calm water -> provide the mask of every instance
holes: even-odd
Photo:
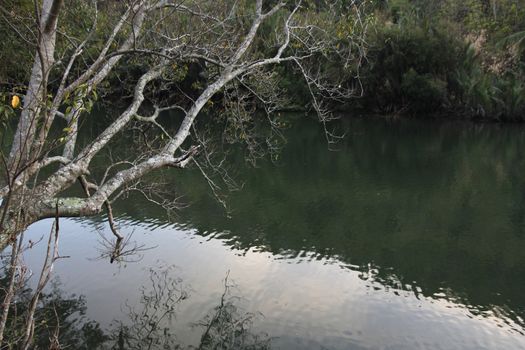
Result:
[[[115,208],[122,232],[132,236],[131,243],[144,249],[118,265],[100,257],[104,252],[103,237],[112,238],[103,218],[61,221],[61,254],[71,256],[56,263],[57,293],[65,297],[81,294],[86,307],[83,322],[96,322],[103,333],[115,335],[121,321],[132,331],[105,343],[109,347],[127,338],[129,349],[153,318],[172,306],[155,331],[149,333],[150,344],[159,343],[191,347],[226,339],[239,348],[241,344],[280,349],[524,349],[525,341],[525,128],[517,125],[481,125],[452,122],[387,121],[379,119],[351,119],[341,124],[348,134],[336,152],[328,150],[321,130],[316,123],[304,122],[287,130],[288,142],[276,164],[262,161],[253,169],[238,159],[230,169],[244,188],[228,195],[229,214],[213,198],[207,185],[198,172],[170,170],[163,175],[171,180],[169,188],[190,206],[168,217],[165,212],[137,195],[121,201]],[[36,270],[42,259],[42,244],[26,254],[26,263]],[[35,239],[49,231],[49,220],[32,225],[26,239]],[[166,300],[163,289],[173,296],[185,296],[175,303]],[[102,333],[92,332],[93,345]]]

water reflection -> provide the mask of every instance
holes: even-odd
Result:
[[[114,205],[118,223],[127,235],[133,232],[137,244],[157,247],[142,253],[141,266],[152,266],[159,257],[181,267],[185,278],[199,289],[179,311],[183,324],[169,329],[183,335],[183,343],[198,347],[202,334],[186,325],[199,323],[216,304],[222,294],[220,282],[228,268],[241,287],[243,298],[238,304],[253,314],[260,310],[265,317],[254,322],[255,334],[266,333],[270,338],[270,345],[286,349],[417,349],[421,348],[472,349],[519,349],[525,347],[525,303],[522,295],[525,288],[525,163],[525,131],[522,127],[472,124],[358,119],[344,122],[348,135],[337,152],[328,151],[316,124],[301,123],[289,130],[288,141],[278,165],[262,161],[256,169],[243,166],[241,151],[232,158],[238,179],[245,182],[243,190],[229,194],[230,215],[212,198],[207,184],[197,172],[170,170],[159,175],[190,205],[169,220],[162,210],[136,195]],[[97,319],[113,319],[114,306],[147,279],[133,266],[107,268],[107,262],[76,259],[59,273],[69,279],[68,288],[85,291],[92,303],[88,310]],[[109,233],[101,218],[65,222],[64,245],[71,257],[97,256],[94,227]],[[97,287],[86,281],[86,275],[98,281]]]
[[[268,349],[268,339],[263,335],[252,333],[251,328],[251,322],[255,315],[242,312],[235,303],[237,297],[231,293],[232,287],[227,275],[224,281],[224,289],[217,306],[212,309],[203,319],[193,325],[202,333],[199,344],[195,346],[184,346],[173,332],[173,324],[176,320],[178,305],[190,297],[180,278],[175,278],[173,266],[149,268],[150,286],[141,286],[139,302],[135,305],[126,304],[125,311],[126,317],[124,321],[116,321],[108,341],[110,349],[178,349],[182,348],[195,349]]]
[[[34,336],[31,348],[38,349],[61,349],[65,348],[86,349],[110,349],[114,350],[137,349],[236,349],[264,350],[269,348],[269,338],[264,334],[253,333],[251,329],[252,321],[261,315],[243,312],[235,303],[240,298],[231,292],[235,287],[226,274],[223,285],[223,292],[215,307],[203,318],[192,326],[201,333],[200,342],[195,346],[182,344],[173,330],[179,304],[187,301],[190,295],[182,280],[176,277],[176,269],[172,266],[160,264],[148,270],[148,284],[138,288],[140,295],[138,302],[131,305],[126,301],[122,306],[125,316],[119,320],[114,320],[108,328],[102,329],[99,323],[86,317],[86,305],[85,296],[67,295],[57,278],[49,287],[49,291],[41,295],[39,305],[35,313]],[[1,349],[18,348],[25,324],[28,309],[33,293],[29,285],[19,288],[6,327],[5,340]],[[4,292],[8,283],[8,275],[4,273],[0,278],[0,298],[4,299]]]
[[[97,322],[90,320],[85,316],[87,307],[85,297],[72,294],[65,293],[60,282],[56,279],[50,285],[46,292],[42,293],[34,315],[35,319],[33,349],[59,349],[63,346],[75,346],[75,349],[96,349],[109,339]],[[4,332],[4,340],[1,349],[18,349],[22,345],[28,309],[33,295],[33,290],[27,286],[22,286],[17,292]],[[0,280],[0,298],[4,300],[6,287],[9,283],[7,274],[2,273]]]
[[[223,240],[236,249],[248,250],[253,248],[294,260],[332,258],[386,286],[404,290],[418,289],[420,294],[473,306],[473,313],[507,315],[522,326],[525,309],[522,294],[525,284],[525,182],[522,175],[525,168],[525,131],[522,127],[476,124],[425,122],[390,122],[379,120],[350,120],[345,126],[350,132],[337,153],[326,149],[319,129],[310,125],[299,124],[290,131],[280,166],[262,162],[257,169],[241,168],[238,177],[245,181],[244,190],[230,194],[229,201],[232,211],[230,217],[213,201],[205,184],[196,173],[170,173],[176,188],[184,188],[189,207],[180,212],[174,223],[180,229],[195,229],[198,234]],[[128,219],[149,223],[151,229],[167,224],[161,211],[139,200],[121,203],[120,212],[126,212]]]

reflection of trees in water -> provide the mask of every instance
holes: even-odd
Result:
[[[104,333],[97,322],[88,320],[85,316],[86,310],[86,301],[83,296],[69,295],[64,295],[59,282],[53,281],[46,292],[40,295],[39,302],[34,315],[34,338],[33,349],[56,349],[72,344],[75,349],[94,349],[101,346],[109,338]],[[33,290],[25,285],[23,288],[19,289],[11,308],[12,308],[5,328],[4,339],[1,349],[18,349],[23,338],[27,320],[27,314],[33,294]],[[5,287],[8,283],[8,276],[4,273],[0,279],[0,299],[4,299]]]
[[[54,265],[57,260],[65,257],[58,254],[59,227],[58,217],[53,223],[47,242],[47,247],[44,260],[34,290],[28,286],[29,281],[33,274],[23,262],[24,252],[31,249],[37,242],[28,241],[27,245],[23,244],[23,234],[12,240],[9,255],[1,257],[3,262],[0,274],[0,297],[3,302],[0,320],[0,349],[62,349],[61,343],[64,339],[69,343],[79,343],[78,349],[91,349],[104,341],[104,335],[97,323],[85,319],[86,306],[82,297],[71,296],[63,297],[56,281],[49,286]]]
[[[137,306],[126,306],[127,321],[123,322],[116,322],[111,333],[111,339],[109,343],[112,349],[176,349],[184,347],[173,333],[171,325],[176,315],[176,307],[190,296],[181,285],[181,280],[172,277],[173,266],[159,268],[150,269],[150,286],[141,288],[141,297]],[[202,333],[199,344],[189,348],[202,349],[265,349],[269,347],[267,337],[252,333],[250,330],[253,320],[256,315],[242,312],[234,302],[238,299],[231,294],[231,286],[226,275],[224,282],[224,290],[218,305],[198,323],[192,326],[202,329]]]
[[[233,211],[230,218],[210,196],[208,184],[190,171],[181,173],[175,171],[159,174],[170,186],[184,190],[185,200],[192,205],[178,214],[175,225],[203,236],[215,236],[236,249],[267,251],[278,257],[301,259],[332,259],[359,272],[362,279],[375,282],[396,291],[407,290],[431,298],[444,298],[456,304],[465,305],[475,315],[498,317],[505,322],[510,319],[524,329],[525,252],[524,248],[525,207],[523,194],[525,187],[520,170],[525,167],[525,129],[472,124],[439,124],[351,120],[349,129],[353,133],[340,144],[342,152],[326,152],[317,129],[302,124],[295,128],[282,155],[284,167],[277,167],[262,162],[254,172],[240,166],[238,178],[247,183],[242,191],[231,193],[228,202]],[[120,224],[151,229],[165,226],[168,222],[165,211],[138,197],[115,204],[115,210],[128,216],[119,218]],[[97,227],[100,217],[81,222]],[[234,159],[234,164],[242,164],[240,159]]]
[[[513,321],[523,332],[525,313],[523,290],[525,286],[525,196],[525,184],[519,171],[525,167],[525,129],[499,128],[475,125],[435,124],[436,128],[414,123],[406,124],[370,123],[364,120],[351,122],[350,129],[355,133],[341,144],[343,152],[324,152],[314,128],[298,126],[289,138],[290,142],[282,155],[284,166],[280,168],[263,162],[253,171],[239,166],[239,178],[246,182],[243,190],[231,193],[227,201],[232,211],[229,217],[209,194],[208,184],[190,171],[183,173],[165,173],[174,176],[168,182],[185,191],[185,200],[192,205],[178,213],[173,227],[206,237],[219,239],[235,249],[265,251],[278,258],[301,260],[329,259],[367,276],[367,280],[374,281],[386,288],[406,290],[434,299],[444,299],[466,307],[475,315],[497,317],[503,322]],[[151,231],[170,222],[163,209],[137,197],[115,205],[118,212],[126,214],[118,219],[126,225]],[[82,223],[97,224],[91,219]]]
[[[244,184],[244,190],[230,193],[228,202],[231,212],[229,216],[209,195],[208,184],[190,171],[182,173],[168,173],[170,186],[184,190],[185,200],[192,205],[181,211],[174,226],[202,236],[219,239],[236,249],[270,252],[273,256],[299,260],[330,259],[365,274],[371,266],[377,271],[369,277],[386,288],[412,290],[417,287],[417,293],[432,298],[444,294],[449,301],[466,305],[473,313],[506,315],[522,326],[525,313],[523,294],[525,286],[525,183],[519,169],[525,169],[525,129],[481,124],[446,123],[353,119],[347,121],[351,134],[339,144],[341,152],[328,152],[317,129],[301,121],[287,137],[288,143],[282,154],[282,167],[261,162],[256,170],[242,167],[242,159],[232,160]],[[164,226],[169,221],[162,209],[139,200],[119,202],[118,209],[134,224],[141,223],[146,230]]]
[[[58,282],[51,283],[46,292],[41,294],[39,303],[34,315],[35,323],[33,349],[61,349],[65,348],[84,349],[113,349],[117,350],[132,349],[268,349],[270,340],[264,335],[254,334],[250,328],[256,315],[244,312],[235,304],[236,298],[233,294],[227,275],[224,281],[224,291],[217,305],[207,316],[192,326],[203,330],[198,346],[186,346],[180,343],[172,327],[175,320],[178,305],[190,297],[182,285],[182,280],[173,277],[173,266],[162,266],[149,269],[149,285],[140,286],[140,298],[137,305],[124,305],[126,320],[114,321],[107,330],[103,330],[97,322],[86,318],[86,301],[83,296],[65,295]],[[32,289],[26,285],[18,289],[6,327],[4,342],[0,349],[17,349],[23,336],[22,332],[25,328],[28,310],[33,294]],[[4,270],[0,278],[0,299],[4,298],[9,275],[4,272],[9,264],[4,264]]]
[[[257,315],[249,313],[242,313],[234,303],[235,297],[230,295],[231,285],[228,284],[228,274],[224,280],[224,290],[219,305],[215,307],[214,312],[208,315],[200,322],[196,325],[204,328],[205,330],[201,338],[199,349],[264,349],[269,348],[269,340],[264,336],[258,335],[249,331],[253,320]]]
[[[113,327],[111,341],[113,344],[112,349],[149,349],[153,348],[168,349],[179,348],[176,337],[171,332],[170,324],[173,320],[175,316],[176,306],[188,297],[187,293],[181,288],[181,281],[170,276],[172,267],[160,269],[150,269],[149,273],[150,287],[142,286],[140,289],[141,296],[137,307],[126,304],[125,308],[127,317],[127,321],[118,321]]]
[[[124,263],[137,262],[141,261],[143,256],[142,253],[155,248],[154,246],[147,246],[144,244],[140,244],[132,239],[133,235],[133,232],[125,236],[120,236],[123,238],[115,238],[111,239],[106,237],[102,231],[99,231],[99,247],[98,249],[100,254],[98,259],[105,260],[109,260],[111,264],[115,262],[120,263]]]

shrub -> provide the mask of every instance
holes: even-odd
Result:
[[[372,46],[369,53],[369,64],[364,68],[363,78],[369,105],[371,103],[381,111],[389,112],[393,109],[401,109],[407,107],[414,112],[434,110],[447,102],[448,83],[451,79],[451,75],[462,60],[462,43],[438,27],[407,27],[396,25],[379,29],[377,33],[370,41]]]
[[[430,74],[418,74],[412,67],[408,72],[404,74],[402,79],[401,88],[403,98],[414,112],[432,112],[441,107],[445,103],[447,92],[447,83],[444,81],[434,77]]]

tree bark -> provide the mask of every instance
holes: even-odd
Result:
[[[10,181],[13,176],[29,162],[31,158],[31,149],[33,144],[38,122],[46,97],[47,80],[51,69],[54,63],[54,58],[56,38],[56,31],[59,13],[64,0],[44,0],[42,6],[42,11],[39,23],[37,48],[34,62],[27,91],[24,97],[23,106],[20,118],[14,137],[13,142],[9,156],[8,167]]]

